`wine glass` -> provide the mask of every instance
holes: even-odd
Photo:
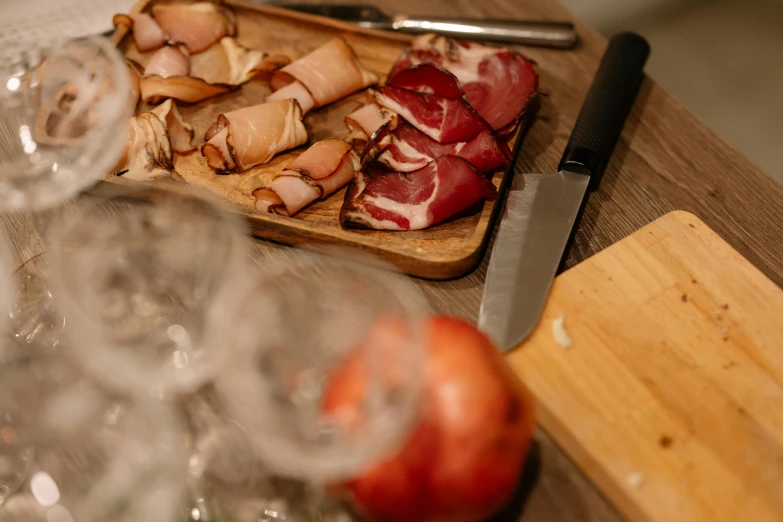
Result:
[[[126,66],[120,53],[108,39],[96,36],[54,44],[42,49],[30,49],[4,62],[0,87],[0,105],[3,115],[0,132],[0,208],[13,211],[43,209],[58,205],[103,177],[118,160],[127,137],[126,103],[129,80]]]
[[[217,373],[230,352],[224,348],[223,336],[238,301],[236,295],[245,287],[246,241],[243,222],[238,215],[198,189],[172,182],[169,186],[119,188],[115,195],[71,206],[50,230],[51,279],[60,309],[69,324],[68,335],[73,344],[68,351],[85,369],[102,382],[130,393],[191,393]]]
[[[128,124],[126,105],[129,82],[127,70],[121,55],[108,39],[96,36],[51,44],[44,48],[29,49],[4,60],[0,66],[0,172],[0,211],[31,211],[35,225],[40,229],[43,225],[43,213],[58,206],[107,174],[121,155],[127,138]],[[55,314],[47,282],[46,257],[36,257],[15,274],[17,293],[11,313],[12,334],[21,342],[44,348],[56,347],[62,335],[63,319]]]
[[[356,253],[339,254],[333,251],[331,256],[313,254],[279,258],[268,263],[247,293],[232,326],[235,354],[215,383],[228,411],[252,433],[260,456],[273,473],[306,481],[315,485],[307,494],[308,508],[319,512],[325,508],[318,500],[321,484],[355,477],[402,446],[416,421],[423,376],[423,319],[426,309],[424,299],[408,279],[389,270],[369,267]]]
[[[273,480],[257,454],[252,436],[243,425],[227,415],[225,409],[210,385],[196,393],[182,399],[190,430],[188,472],[187,482],[190,495],[189,512],[190,520],[205,522],[229,520],[233,522],[270,522],[285,519],[285,504],[279,493]]]
[[[182,478],[185,464],[183,432],[168,404],[146,397],[126,397],[110,391],[85,376],[63,357],[48,356],[20,358],[0,368],[0,462],[5,464],[6,475],[0,470],[0,521],[48,522],[61,521],[99,522],[105,520],[128,522],[178,522],[183,495]]]

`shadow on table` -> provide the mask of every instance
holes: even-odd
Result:
[[[540,474],[541,466],[541,451],[538,442],[534,440],[522,471],[520,479],[511,500],[503,510],[488,520],[487,522],[515,522],[519,521],[524,511],[525,507],[536,484]]]

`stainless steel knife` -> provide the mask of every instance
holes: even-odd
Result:
[[[559,165],[557,173],[541,174],[526,173],[518,159],[514,165],[514,178],[507,197],[505,213],[501,220],[489,264],[480,311],[479,328],[491,337],[503,351],[513,349],[530,334],[538,323],[555,275],[563,259],[590,192],[598,189],[604,171],[635,99],[644,74],[643,70],[650,51],[647,41],[636,33],[620,33],[611,39],[583,105]]]
[[[573,24],[568,22],[531,21],[515,20],[495,20],[431,17],[416,17],[404,15],[390,16],[375,6],[369,5],[304,4],[283,2],[276,2],[277,6],[355,23],[362,27],[366,28],[414,33],[433,32],[451,36],[516,44],[563,48],[573,47],[579,39]]]

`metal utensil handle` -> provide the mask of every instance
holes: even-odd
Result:
[[[515,44],[561,48],[571,48],[578,42],[578,37],[573,24],[568,22],[493,20],[446,18],[434,17],[418,18],[401,15],[394,17],[393,28],[398,31],[415,33],[434,32],[456,37],[468,37],[474,39],[482,39]]]
[[[559,170],[586,170],[591,177],[589,190],[596,190],[633,104],[643,77],[643,69],[649,55],[650,49],[648,42],[636,33],[621,33],[612,37],[582,107],[559,166]]]

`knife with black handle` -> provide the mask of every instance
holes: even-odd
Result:
[[[479,327],[505,351],[518,346],[533,330],[539,321],[553,281],[591,191],[597,190],[644,76],[643,71],[650,49],[645,39],[634,33],[621,33],[611,39],[575,124],[556,173],[528,173],[518,158],[514,165],[514,177],[490,258],[479,317]]]
[[[560,48],[572,48],[579,40],[573,24],[569,22],[543,21],[470,19],[451,17],[417,17],[405,15],[390,16],[373,5],[302,4],[282,2],[275,5],[293,10],[315,14],[354,23],[365,28],[414,33],[433,32],[453,37],[500,42],[514,44]]]

